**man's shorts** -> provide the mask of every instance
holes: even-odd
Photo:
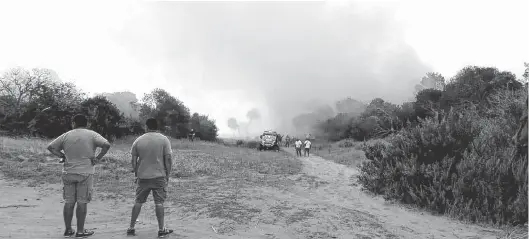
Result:
[[[67,173],[62,174],[63,186],[63,198],[65,201],[65,203],[73,203],[77,202],[82,203],[88,203],[92,200],[93,186],[93,175],[89,174],[90,175],[86,175]]]
[[[163,204],[167,196],[166,181],[165,177],[158,177],[160,178],[146,179],[139,179],[137,184],[136,195],[136,203],[145,203],[151,191],[152,191],[153,196],[155,204]]]

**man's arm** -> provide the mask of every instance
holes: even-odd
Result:
[[[171,144],[169,139],[166,139],[166,141],[164,147],[164,163],[166,175],[166,180],[167,184],[169,182],[169,178],[172,170],[172,153]]]
[[[134,172],[135,177],[137,177],[138,161],[139,157],[137,151],[137,141],[134,141],[134,142],[131,148],[131,160],[132,172]]]
[[[171,154],[165,154],[164,157],[164,163],[166,175],[166,179],[168,183],[169,179],[172,169],[172,158]]]
[[[60,150],[63,150],[64,136],[64,134],[58,137],[49,144],[47,148],[51,153],[59,157],[64,159],[65,158],[65,154]]]
[[[136,155],[132,155],[131,164],[132,168],[132,172],[134,172],[135,177],[137,177],[137,173],[138,159],[139,157]]]
[[[106,156],[106,154],[110,148],[110,143],[103,137],[99,134],[97,132],[94,138],[96,146],[102,148],[99,154],[96,156],[96,160],[100,161],[105,154]],[[93,159],[91,163],[95,165],[95,161]]]

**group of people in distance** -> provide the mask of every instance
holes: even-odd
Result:
[[[63,213],[65,226],[64,237],[84,238],[93,235],[93,231],[87,230],[84,226],[87,213],[87,204],[92,200],[93,188],[93,179],[96,165],[110,149],[110,143],[97,132],[87,129],[87,118],[81,114],[73,116],[72,129],[53,140],[48,147],[48,151],[61,158],[64,165],[62,174],[64,206]],[[158,132],[158,124],[155,119],[151,118],[146,121],[147,132],[136,139],[131,147],[131,165],[135,178],[136,185],[135,203],[132,209],[130,225],[126,232],[127,235],[136,235],[135,224],[142,207],[151,191],[153,195],[155,206],[155,212],[159,226],[158,237],[163,237],[174,232],[164,226],[164,202],[167,196],[167,189],[172,167],[172,152],[170,140],[164,135]],[[76,203],[77,233],[71,226]],[[101,152],[96,156],[96,148],[102,148]]]
[[[312,142],[310,140],[310,134],[306,136],[306,139],[303,143],[300,138],[296,139],[295,140],[294,144],[296,151],[296,156],[300,156],[301,158],[302,154],[301,152],[302,146],[304,149],[304,156],[310,156],[310,151]],[[288,147],[290,146],[290,142],[291,140],[290,136],[287,135],[285,138],[285,146]]]

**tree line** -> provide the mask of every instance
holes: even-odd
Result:
[[[116,101],[107,94],[102,94],[90,97],[74,84],[61,81],[53,70],[40,68],[28,69],[18,67],[4,71],[0,77],[0,133],[13,136],[28,135],[40,137],[53,138],[71,129],[71,118],[76,114],[81,113],[86,115],[89,120],[89,127],[107,138],[111,140],[129,135],[136,135],[144,133],[143,122],[148,118],[152,117],[158,120],[165,134],[178,138],[187,137],[190,130],[194,129],[196,136],[203,140],[214,141],[217,137],[218,129],[214,120],[203,114],[193,113],[177,98],[171,95],[165,90],[157,88],[144,95],[141,100],[128,102],[137,117],[128,109],[125,115],[111,100]]]

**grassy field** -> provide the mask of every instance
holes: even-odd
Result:
[[[303,167],[300,161],[283,152],[259,152],[254,149],[200,141],[191,142],[186,140],[172,140],[174,166],[169,190],[173,192],[168,195],[168,201],[179,208],[183,212],[204,214],[209,217],[224,219],[238,223],[245,223],[254,215],[258,214],[259,210],[244,204],[242,191],[246,188],[272,187],[282,189],[290,185],[292,180],[284,180],[287,176],[299,173]],[[0,137],[0,170],[7,179],[17,179],[30,186],[35,186],[61,183],[61,174],[62,164],[46,150],[48,140],[34,139],[19,139]],[[131,172],[129,147],[134,139],[130,138],[114,142],[109,152],[96,167],[95,182],[96,196],[97,200],[132,201],[134,197],[134,178]]]
[[[166,207],[166,214],[170,218],[178,218],[178,225],[188,228],[197,227],[196,231],[202,231],[202,225],[213,225],[216,235],[229,235],[236,232],[243,233],[258,224],[270,232],[281,230],[291,231],[309,238],[321,238],[322,233],[328,236],[345,228],[351,232],[372,231],[381,226],[374,215],[364,219],[359,211],[347,216],[339,216],[348,210],[347,198],[352,197],[356,209],[360,209],[364,204],[358,202],[350,187],[341,188],[313,175],[300,174],[303,165],[299,160],[284,152],[260,152],[246,142],[238,145],[236,141],[224,141],[213,143],[200,141],[192,142],[172,139],[174,163]],[[62,164],[45,149],[49,140],[0,137],[0,170],[4,177],[22,186],[26,185],[47,190],[54,188],[55,201],[59,202]],[[124,220],[130,216],[129,207],[133,200],[135,187],[133,175],[130,171],[130,155],[129,150],[134,138],[128,138],[114,142],[110,151],[96,167],[95,184],[95,201],[100,203],[98,208],[106,208],[110,206],[115,209],[107,215],[91,216],[92,222],[100,227],[111,221]],[[352,167],[359,165],[365,158],[362,149],[362,142],[342,141],[330,144],[314,142],[313,153],[332,161]],[[140,217],[140,221],[154,226],[156,220],[151,210],[154,205],[148,202],[145,211]],[[521,228],[507,231],[502,238],[520,238]],[[338,198],[342,193],[345,198],[326,205],[322,199],[331,192],[335,193],[328,198]],[[317,174],[328,175],[324,165],[312,165],[321,171],[306,170]],[[376,226],[358,226],[353,223],[369,222]],[[363,208],[373,213],[389,211]],[[324,223],[319,219],[327,217]],[[99,209],[100,214],[106,210]],[[367,141],[369,145],[375,141]]]
[[[360,142],[352,140],[341,140],[341,141],[329,143],[330,142],[315,142],[312,151],[314,154],[326,159],[334,162],[352,167],[356,167],[360,165],[366,158],[364,153],[362,149],[364,142]],[[372,144],[376,142],[383,142],[383,140],[370,140],[364,143],[368,144]]]

